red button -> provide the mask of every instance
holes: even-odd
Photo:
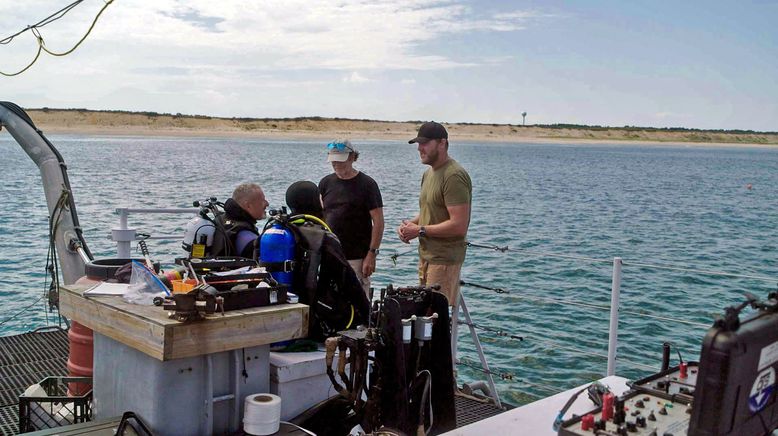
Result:
[[[594,424],[594,418],[595,418],[593,414],[587,414],[582,417],[581,422],[581,429],[584,431],[590,430],[593,428]]]

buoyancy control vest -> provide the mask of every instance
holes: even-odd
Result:
[[[423,298],[419,299],[415,295],[405,296],[389,293],[383,301],[382,312],[374,315],[383,318],[382,323],[384,327],[382,332],[383,346],[377,349],[375,355],[376,360],[381,362],[379,374],[372,374],[371,379],[376,380],[383,387],[379,390],[381,423],[386,426],[400,429],[408,434],[415,434],[420,421],[419,406],[420,390],[419,375],[426,370],[431,374],[431,401],[434,419],[430,434],[435,435],[456,429],[455,387],[451,349],[451,338],[447,299],[443,294],[436,292],[425,292]],[[403,340],[403,329],[402,320],[414,316],[426,316],[437,312],[438,317],[431,330],[432,340],[421,349],[417,341],[413,340],[406,344]]]
[[[300,301],[311,305],[314,316],[309,330],[312,338],[323,339],[336,334],[343,329],[354,328],[358,325],[367,323],[369,315],[369,303],[359,280],[346,258],[339,240],[333,233],[316,226],[304,224],[297,226],[305,244],[312,242],[314,244],[298,248],[299,261],[293,276],[293,281],[300,290]],[[319,263],[318,276],[315,281],[317,261]]]
[[[252,258],[255,250],[255,244],[247,244],[239,253],[236,247],[236,243],[238,236],[241,232],[251,232],[256,238],[260,235],[256,228],[254,219],[232,199],[228,199],[224,205],[224,213],[217,214],[214,220],[216,224],[216,230],[214,234],[210,254],[213,257],[236,256]]]
[[[301,303],[309,305],[311,312],[309,327],[309,337],[318,341],[335,334],[339,331],[367,323],[369,315],[369,303],[359,280],[346,259],[339,240],[333,233],[325,228],[319,220],[306,219],[304,215],[274,217],[275,223],[265,226],[265,231],[279,223],[293,233],[295,241],[295,258],[291,265],[291,287],[293,292],[298,295]],[[278,263],[265,263],[269,271],[279,268]],[[259,259],[263,258],[260,245]]]

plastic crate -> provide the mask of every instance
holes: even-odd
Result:
[[[19,398],[19,429],[20,433],[91,421],[92,415],[92,377],[47,377],[36,385],[30,386]]]

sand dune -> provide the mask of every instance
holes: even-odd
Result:
[[[413,137],[418,127],[419,122],[397,122],[322,118],[274,119],[219,118],[215,117],[105,111],[42,109],[29,109],[28,113],[39,128],[47,133],[64,133],[171,136],[245,136],[250,137],[331,139],[345,136],[354,139],[375,139],[406,140]],[[445,123],[452,142],[459,141],[475,142],[483,141],[518,142],[633,142],[642,143],[737,144],[757,146],[778,146],[778,134],[774,133],[685,130],[679,131],[627,128],[527,126],[513,125],[454,123]]]

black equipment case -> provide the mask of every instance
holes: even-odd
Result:
[[[698,378],[695,389],[692,415],[688,434],[692,436],[735,435],[742,436],[767,434],[778,426],[778,408],[776,404],[776,370],[778,366],[778,311],[762,309],[741,322],[728,323],[719,321],[709,329],[703,341]]]

